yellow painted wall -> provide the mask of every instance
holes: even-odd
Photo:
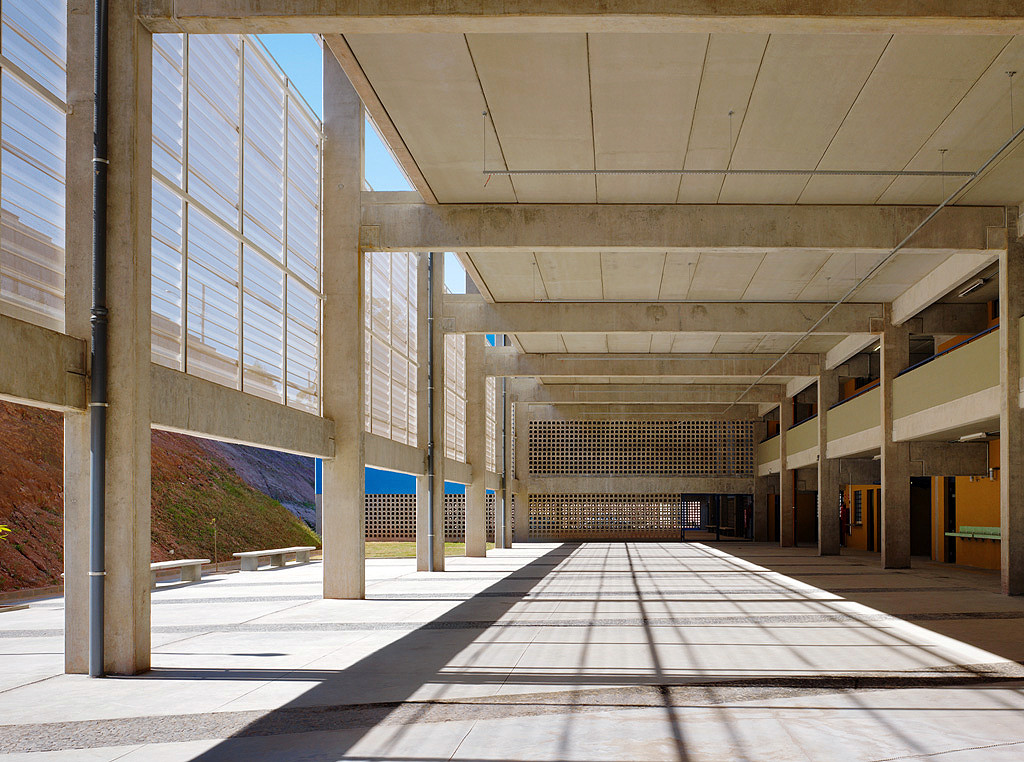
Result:
[[[956,477],[956,522],[958,526],[979,526],[994,527],[1000,525],[999,441],[989,442],[990,466],[995,469],[993,480],[986,477]],[[958,564],[991,569],[1000,569],[1000,543],[992,540],[976,540],[956,538],[956,560]]]
[[[860,492],[863,508],[862,524],[848,524],[848,533],[846,537],[846,546],[852,549],[868,550],[868,527],[878,525],[869,523],[868,492],[872,490],[875,494],[872,508],[874,521],[878,522],[879,516],[880,490],[879,485],[849,485],[844,488],[844,504],[847,508],[850,523],[854,515],[854,503],[853,492]]]

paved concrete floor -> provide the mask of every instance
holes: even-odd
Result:
[[[1021,760],[1024,747],[1024,601],[999,596],[995,576],[925,563],[912,570],[882,572],[870,554],[818,559],[811,550],[746,544],[588,543],[525,544],[478,559],[450,558],[445,574],[415,573],[413,560],[369,560],[367,601],[320,601],[318,565],[209,577],[197,585],[162,584],[153,599],[154,671],[142,677],[99,680],[61,675],[61,601],[55,599],[0,616],[0,758],[34,760],[339,760],[581,760]]]

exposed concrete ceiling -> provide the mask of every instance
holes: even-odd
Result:
[[[417,34],[347,35],[346,40],[440,202],[855,203],[937,203],[943,196],[942,178],[705,176],[691,177],[494,176],[484,185],[484,142],[488,169],[691,169],[704,168],[939,169],[944,148],[946,170],[972,171],[1010,135],[1007,70],[1024,71],[1024,37],[984,35],[601,34]],[[1024,152],[1015,152],[978,183],[962,202],[980,204],[1017,203]],[[1024,118],[1024,91],[1018,121]]]
[[[438,203],[936,204],[963,181],[957,178],[853,176],[485,175],[486,170],[770,169],[974,171],[1024,122],[1024,87],[1020,88],[1015,124],[1011,124],[1008,71],[1024,71],[1024,36],[894,34],[665,34],[645,33],[397,34],[347,34],[354,57]],[[493,301],[831,301],[844,295],[883,255],[829,251],[755,252],[474,252],[463,257]],[[530,353],[776,353],[790,349],[792,337],[767,334],[518,334],[515,345]],[[898,255],[856,294],[854,301],[890,302],[944,263],[950,255],[909,252]],[[962,204],[1011,205],[1021,202],[1024,151],[1013,149],[957,201]],[[797,351],[828,352],[839,338],[820,336],[802,341]]]

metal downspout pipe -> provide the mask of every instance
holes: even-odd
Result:
[[[428,524],[427,545],[427,572],[435,572],[434,552],[435,540],[435,508],[434,493],[435,471],[434,406],[434,300],[434,272],[435,252],[429,252],[427,271],[427,322],[428,326],[427,337],[427,415],[428,422],[427,451],[427,520]]]
[[[107,381],[107,338],[108,316],[106,296],[107,158],[108,0],[95,0],[94,80],[93,231],[93,272],[91,322],[90,450],[90,554],[89,623],[89,675],[96,678],[104,676],[104,594],[105,572],[105,488]]]

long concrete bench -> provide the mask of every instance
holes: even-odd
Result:
[[[201,580],[201,571],[202,565],[210,563],[210,559],[178,559],[151,563],[151,587],[156,588],[156,582],[157,572],[166,569],[180,568],[180,581],[185,582],[197,582]]]
[[[294,554],[298,565],[310,562],[310,552],[316,549],[315,546],[296,546],[294,547],[232,553],[233,556],[240,559],[240,567],[242,571],[258,571],[260,558],[270,557],[270,567],[282,567],[286,565],[286,556]]]

